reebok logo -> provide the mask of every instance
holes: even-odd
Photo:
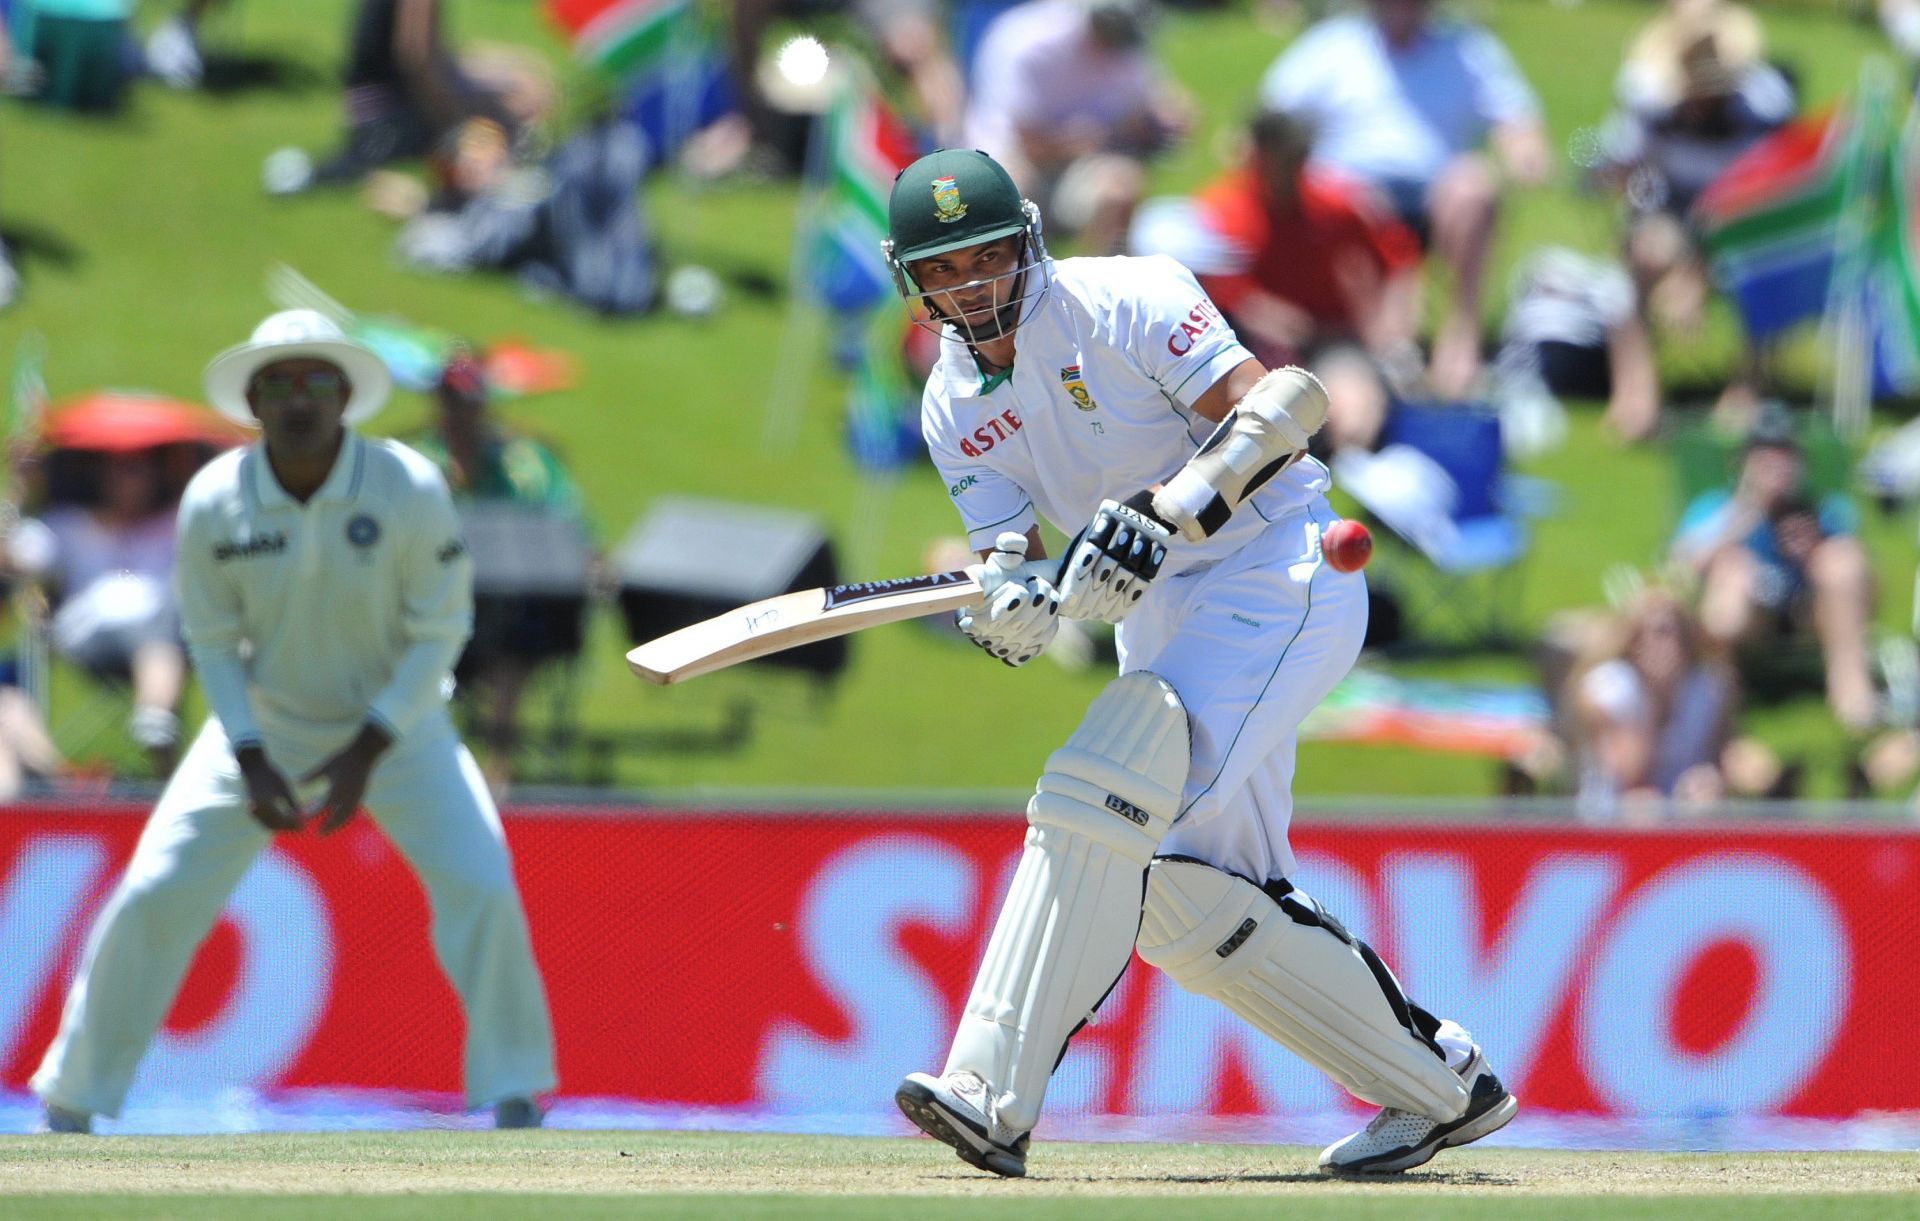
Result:
[[[1146,826],[1149,820],[1146,812],[1116,795],[1109,793],[1105,800],[1106,807],[1140,826]]]

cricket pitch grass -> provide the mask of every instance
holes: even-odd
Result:
[[[691,1133],[546,1131],[521,1133],[426,1131],[201,1137],[0,1137],[0,1217],[378,1218],[454,1215],[466,1221],[494,1218],[625,1216],[707,1218],[993,1218],[1274,1218],[1686,1218],[1920,1218],[1920,1153],[1660,1154],[1499,1149],[1450,1151],[1423,1169],[1382,1181],[1344,1183],[1317,1174],[1313,1149],[1289,1146],[1048,1143],[1035,1146],[1029,1179],[1007,1182],[973,1171],[931,1140]]]

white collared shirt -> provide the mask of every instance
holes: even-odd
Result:
[[[1392,47],[1370,14],[1350,13],[1331,17],[1310,28],[1279,57],[1263,79],[1259,97],[1264,108],[1301,114],[1316,125],[1313,160],[1373,183],[1394,179],[1430,183],[1455,155],[1477,148],[1493,126],[1538,120],[1539,102],[1504,46],[1487,30],[1444,18],[1428,21],[1410,46]]]
[[[1026,532],[1040,516],[1070,538],[1086,525],[1104,499],[1122,500],[1173,475],[1211,434],[1216,424],[1192,411],[1192,404],[1221,377],[1252,357],[1187,269],[1165,256],[1051,259],[1029,275],[1051,272],[1051,283],[1015,333],[1016,355],[1012,373],[988,386],[967,346],[948,334],[923,396],[922,426],[931,454],[976,549],[990,548],[1000,532]],[[1330,483],[1325,467],[1308,457],[1272,479],[1211,540],[1179,546],[1168,570],[1176,572],[1231,554],[1280,516],[1323,493]]]
[[[1101,50],[1092,38],[1087,7],[1076,0],[1039,0],[1008,9],[985,28],[975,60],[966,119],[966,147],[979,149],[996,158],[1025,157],[1020,131],[1029,128],[1057,131],[1091,128],[1109,142],[1122,124],[1148,111],[1155,99],[1161,73],[1145,46],[1121,50]]]
[[[444,480],[430,462],[398,442],[368,440],[349,431],[326,482],[305,505],[289,496],[272,473],[263,442],[222,455],[194,476],[180,506],[176,580],[183,630],[212,707],[235,746],[275,729],[348,728],[373,719],[398,738],[444,700],[447,675],[472,626],[471,565]]]

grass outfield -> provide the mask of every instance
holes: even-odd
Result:
[[[470,1218],[526,1215],[527,1207],[549,1201],[568,1216],[615,1214],[706,1218],[976,1216],[988,1201],[994,1216],[1159,1218],[1175,1199],[1181,1217],[1270,1217],[1277,1207],[1305,1204],[1313,1217],[1689,1217],[1920,1217],[1920,1154],[1659,1154],[1492,1149],[1450,1152],[1428,1169],[1381,1182],[1351,1183],[1320,1177],[1308,1147],[1051,1143],[1036,1150],[1032,1178],[1012,1183],[971,1171],[929,1140],[667,1133],[550,1131],[526,1134],[423,1132],[168,1138],[0,1138],[0,1212],[11,1217],[126,1216],[211,1217],[402,1216],[441,1206]]]
[[[331,149],[341,120],[337,78],[351,0],[229,5],[209,26],[210,45],[285,66],[279,86],[185,96],[143,83],[123,116],[103,122],[6,102],[0,222],[20,256],[25,292],[0,318],[0,361],[29,326],[49,336],[48,376],[57,397],[99,386],[140,386],[197,398],[202,365],[267,309],[262,277],[270,262],[289,261],[348,304],[487,338],[513,333],[578,355],[583,377],[576,390],[506,407],[505,415],[555,441],[570,459],[611,542],[659,495],[692,494],[803,510],[827,523],[857,579],[921,571],[925,542],[957,525],[942,484],[924,467],[909,468],[887,495],[865,493],[842,444],[845,382],[820,359],[803,381],[803,415],[789,444],[764,443],[784,328],[796,191],[791,184],[727,183],[701,189],[664,174],[647,191],[666,262],[710,264],[735,285],[723,310],[706,322],[663,316],[609,323],[552,301],[531,300],[502,277],[432,277],[399,270],[387,253],[396,229],[344,191],[276,202],[259,191],[260,160],[280,145]],[[782,675],[721,675],[666,692],[644,688],[625,671],[623,633],[612,614],[597,615],[578,687],[588,728],[698,730],[719,725],[731,700],[760,704],[753,740],[733,752],[628,751],[615,762],[619,782],[648,789],[737,786],[1023,790],[1107,676],[1038,664],[1012,677],[968,648],[905,626],[866,634],[833,698],[819,702]],[[1668,460],[1657,448],[1624,450],[1602,436],[1593,408],[1579,408],[1568,445],[1529,468],[1565,489],[1564,511],[1542,524],[1522,596],[1521,619],[1536,626],[1557,610],[1599,602],[1601,572],[1612,563],[1645,564],[1659,554],[1675,511]],[[1540,92],[1556,150],[1603,116],[1622,46],[1651,10],[1640,0],[1476,3]],[[1169,14],[1161,40],[1171,71],[1201,106],[1196,136],[1154,171],[1155,192],[1187,191],[1216,172],[1225,137],[1249,111],[1259,78],[1297,27],[1258,19],[1244,1],[1212,12]],[[1300,793],[1479,795],[1492,790],[1490,761],[1383,747],[1314,744],[1300,754]],[[1489,334],[1501,314],[1507,265],[1524,250],[1549,241],[1604,252],[1616,242],[1612,203],[1581,193],[1564,158],[1553,186],[1514,197],[1506,211],[1486,305]],[[1805,7],[1766,10],[1772,51],[1793,63],[1814,106],[1843,94],[1865,56],[1885,46],[1876,26]],[[1808,756],[1814,795],[1838,789],[1840,738],[1817,698],[1751,715],[1748,728],[1794,756]],[[448,13],[457,39],[515,41],[560,61],[565,53],[531,0],[475,0]],[[1912,520],[1869,517],[1865,534],[1882,572],[1880,622],[1896,630],[1909,621]],[[1697,341],[1663,343],[1660,363],[1670,381],[1696,383],[1725,374],[1736,346],[1724,308]],[[1531,669],[1516,651],[1415,667],[1430,676],[1527,681]],[[102,732],[67,746],[142,771],[111,715]],[[404,393],[376,426],[406,432],[427,418],[423,399]],[[54,720],[80,703],[78,676],[61,674]],[[176,3],[142,0],[142,29]]]

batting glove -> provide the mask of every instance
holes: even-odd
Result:
[[[1126,617],[1146,592],[1162,567],[1173,529],[1150,509],[1149,495],[1143,492],[1123,503],[1105,499],[1091,521],[1070,546],[1055,578],[1060,592],[1060,615],[1074,619],[1095,619],[1117,624]]]
[[[976,570],[984,592],[981,604],[957,611],[955,623],[972,642],[1013,668],[1032,660],[1051,642],[1058,627],[1059,594],[1041,570],[1050,570],[1052,565],[1046,561],[1025,562],[1026,538],[1021,534],[1010,532],[1000,535],[994,553]]]

